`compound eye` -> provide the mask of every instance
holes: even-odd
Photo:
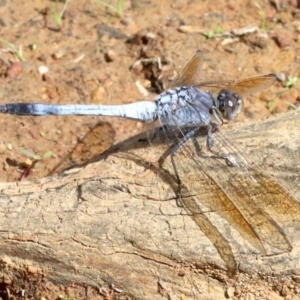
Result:
[[[243,105],[242,101],[237,94],[235,94],[229,90],[221,90],[217,98],[219,102],[219,110],[223,115],[224,118],[229,120],[234,118],[239,114],[241,110]]]
[[[218,106],[219,111],[223,113],[225,109],[226,95],[225,93],[221,92],[220,92],[218,97],[219,103],[219,108]]]

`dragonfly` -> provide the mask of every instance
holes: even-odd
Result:
[[[201,207],[200,202],[209,209],[221,215],[261,254],[267,255],[275,249],[281,252],[291,251],[292,247],[284,232],[279,224],[280,218],[274,219],[273,215],[288,215],[296,220],[300,214],[300,208],[297,200],[273,178],[264,174],[262,168],[250,164],[235,145],[221,134],[218,130],[225,120],[231,120],[237,117],[243,107],[244,97],[265,90],[274,84],[278,79],[276,74],[269,74],[237,80],[221,80],[200,82],[204,61],[202,51],[198,50],[173,81],[168,89],[157,96],[154,101],[145,100],[123,105],[86,105],[72,104],[56,105],[36,103],[8,103],[0,105],[0,113],[40,116],[51,115],[90,115],[119,117],[141,121],[145,123],[158,123],[160,127],[176,136],[175,143],[170,146],[169,155],[179,189],[180,203],[200,228],[213,243],[229,269],[235,269],[237,264],[231,246],[221,233],[206,216]],[[207,149],[213,159],[205,156],[199,143],[199,136],[203,136],[203,129],[205,132]],[[187,197],[181,193],[183,186],[189,191],[191,196]],[[182,183],[181,177],[187,178],[186,173],[189,179]]]
[[[0,105],[0,113],[5,113],[21,115],[32,115],[36,116],[49,115],[85,115],[112,116],[125,118],[148,123],[158,121],[160,125],[165,125],[169,128],[189,128],[188,132],[178,143],[171,153],[171,159],[179,187],[181,182],[175,163],[174,158],[179,149],[193,136],[195,136],[201,127],[207,127],[207,148],[213,153],[226,159],[228,163],[237,163],[234,159],[230,162],[229,157],[213,151],[212,146],[212,136],[214,120],[219,124],[223,124],[223,119],[232,120],[242,111],[243,103],[241,97],[261,91],[269,87],[277,81],[277,74],[271,74],[238,80],[209,81],[200,83],[200,79],[203,66],[203,55],[202,51],[198,50],[179,74],[173,81],[169,89],[162,93],[153,101],[140,101],[124,105],[81,105],[75,104],[65,105],[55,105],[32,103],[18,103],[4,104]],[[213,89],[218,93],[212,94]]]

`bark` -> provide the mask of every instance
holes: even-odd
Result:
[[[174,171],[170,163],[170,157],[160,158],[168,149],[168,145],[159,142],[162,133],[158,134],[150,146],[144,135],[137,136],[117,145],[82,166],[75,167],[57,175],[30,182],[1,183],[1,241],[2,264],[17,269],[29,265],[34,267],[57,283],[66,284],[73,282],[106,288],[112,284],[122,290],[122,294],[141,299],[161,299],[161,295],[205,299],[221,299],[225,297],[222,283],[210,278],[232,278],[235,273],[258,274],[286,276],[300,267],[299,229],[300,221],[299,193],[300,179],[300,110],[268,118],[259,122],[225,125],[215,135],[219,141],[228,137],[235,143],[235,159],[220,159],[202,156],[196,163],[185,155],[190,151],[187,144],[175,157],[179,175],[183,183],[180,200]],[[243,154],[247,159],[239,158],[236,151]],[[206,138],[199,136],[200,143],[205,143]],[[189,153],[194,157],[202,154]],[[219,144],[215,141],[215,146],[221,149]]]

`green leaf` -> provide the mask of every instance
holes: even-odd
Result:
[[[267,102],[267,107],[270,112],[272,112],[274,110],[275,106],[275,99],[272,99]]]
[[[215,35],[213,31],[208,31],[210,32],[205,33],[206,38],[208,39],[212,39],[214,36]]]
[[[288,107],[290,107],[294,110],[298,110],[299,108],[299,107],[292,103],[286,102],[284,102],[290,106]]]
[[[53,153],[50,149],[49,151],[45,152],[43,156],[44,159],[47,158],[51,157]]]
[[[20,148],[20,153],[24,155],[34,159],[35,160],[39,160],[42,158],[38,155],[37,155],[33,152],[29,150],[22,148],[21,150]]]
[[[225,31],[221,28],[223,27],[217,26],[215,29],[215,33],[218,34],[223,34],[224,32]]]
[[[294,86],[297,82],[298,81],[298,77],[296,76],[292,77],[294,76],[288,76],[287,81],[285,85],[285,86],[290,88]]]
[[[8,150],[12,150],[13,148],[12,144],[9,142],[5,142],[5,145]]]

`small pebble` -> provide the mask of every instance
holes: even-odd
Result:
[[[6,147],[3,141],[2,143],[1,141],[0,146],[0,154],[4,154],[7,148]]]
[[[281,82],[285,82],[286,81],[286,77],[285,73],[281,72],[280,72],[276,74],[279,81]]]
[[[231,287],[227,288],[226,292],[226,296],[229,298],[232,298],[234,295],[234,291],[235,291],[234,287]]]
[[[158,39],[157,38],[157,34],[156,34],[152,32],[148,32],[145,36],[145,37],[147,41],[152,40]]]
[[[235,35],[236,36],[240,36],[248,34],[253,33],[259,30],[260,29],[256,26],[251,25],[247,26],[239,28],[235,28],[231,30],[231,33]]]
[[[286,31],[287,32],[281,32],[277,34],[274,38],[278,46],[282,49],[282,48],[286,48],[290,46],[291,46],[292,42],[293,39],[291,34],[290,33]]]
[[[106,92],[104,88],[102,87],[97,87],[91,94],[91,103],[103,103],[105,101],[106,97]]]
[[[181,25],[183,26],[179,26],[178,31],[184,33],[202,33],[203,31],[198,27],[196,27],[188,25]]]
[[[115,61],[116,57],[117,57],[116,53],[112,50],[108,50],[105,54],[105,59],[107,62],[111,62]]]
[[[238,37],[234,38],[228,37],[230,38],[226,38],[221,41],[221,45],[224,46],[234,43],[236,43],[240,41]]]
[[[43,81],[48,83],[54,85],[56,84],[56,80],[55,79],[53,76],[49,76],[48,74],[44,74],[43,73],[42,78]]]
[[[58,51],[52,55],[53,59],[57,60],[58,59],[62,58],[65,54],[66,51],[62,50],[60,50]]]
[[[18,76],[18,75],[22,73],[23,69],[23,65],[22,62],[15,62],[11,64],[6,73],[6,77],[9,78],[14,78]]]
[[[38,272],[38,268],[37,268],[33,266],[27,266],[27,271],[32,274],[37,274]]]
[[[49,69],[47,66],[41,65],[43,66],[39,66],[38,69],[39,74],[43,75],[47,73],[48,73]]]

